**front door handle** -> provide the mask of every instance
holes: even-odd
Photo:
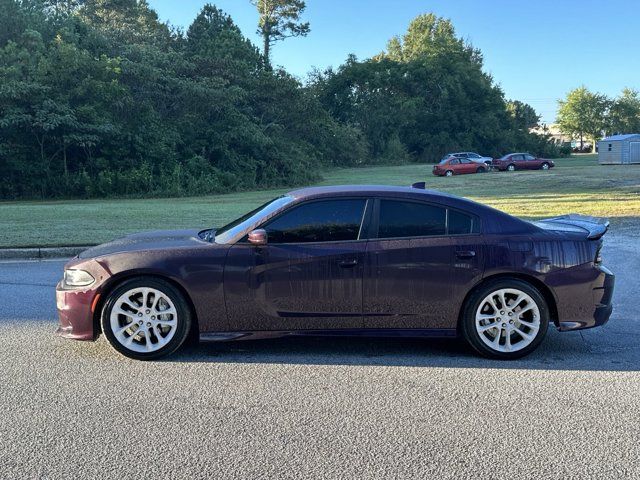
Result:
[[[476,254],[476,252],[471,250],[459,250],[461,251],[456,251],[456,255],[458,258],[465,259],[474,258]]]
[[[339,266],[343,268],[351,268],[357,265],[358,264],[358,260],[356,259],[349,259],[351,260],[347,260],[341,261],[339,262]]]

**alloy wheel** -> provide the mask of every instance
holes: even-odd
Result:
[[[518,289],[512,288],[503,288],[490,293],[480,302],[475,314],[475,325],[476,331],[484,344],[494,351],[507,353],[517,351],[527,347],[534,341],[540,329],[540,322],[541,318],[539,306],[530,295]]]
[[[174,336],[178,326],[178,312],[172,300],[160,290],[148,287],[131,288],[118,297],[111,311],[109,321],[114,337],[124,348],[137,353],[150,353],[159,350],[169,343]]]

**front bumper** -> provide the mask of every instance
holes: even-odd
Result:
[[[70,290],[62,288],[61,283],[56,286],[56,302],[59,319],[59,326],[55,333],[63,337],[78,340],[95,340],[97,336],[94,326],[93,315],[93,311],[99,297],[95,290]]]

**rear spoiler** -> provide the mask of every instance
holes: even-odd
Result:
[[[595,240],[600,238],[608,231],[610,224],[607,219],[577,214],[569,214],[540,220],[534,223],[539,224],[539,223],[556,225],[560,227],[563,225],[570,227],[578,227],[588,232],[587,238],[591,240]]]

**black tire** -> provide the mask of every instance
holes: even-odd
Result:
[[[550,167],[548,163],[546,162],[544,162],[541,166],[540,168],[543,170],[549,170],[549,166]]]
[[[454,172],[450,170],[448,170],[445,172],[445,176],[449,177],[454,175]]]
[[[170,355],[180,348],[189,336],[191,329],[192,321],[190,308],[182,293],[170,283],[159,278],[151,277],[137,277],[125,281],[114,289],[108,296],[101,313],[101,324],[103,333],[112,347],[121,354],[137,360],[155,360]],[[110,318],[112,310],[115,306],[116,302],[123,294],[132,289],[145,287],[155,289],[168,297],[174,305],[177,313],[175,332],[170,340],[163,346],[157,350],[150,352],[137,352],[126,347],[117,339],[112,329]]]
[[[486,357],[494,359],[511,360],[523,357],[534,351],[543,340],[548,329],[550,318],[549,308],[542,294],[532,285],[524,281],[513,278],[503,278],[483,284],[471,294],[463,307],[462,316],[460,326],[462,335],[475,351]],[[509,352],[505,352],[492,349],[481,339],[476,327],[476,313],[483,299],[495,291],[506,288],[519,290],[527,294],[535,303],[540,314],[539,328],[533,340],[526,346],[519,350]]]
[[[506,170],[509,171],[515,171],[516,169],[516,168],[515,164],[511,164],[507,166]]]
[[[478,169],[477,167],[476,173],[485,173],[486,171],[487,170],[483,167],[479,167]]]

